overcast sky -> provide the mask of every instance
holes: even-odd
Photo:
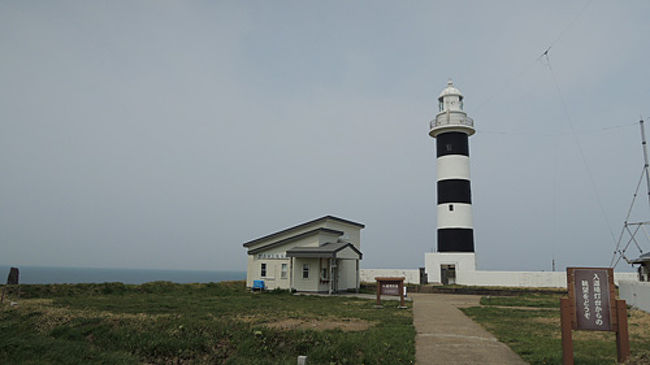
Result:
[[[478,131],[470,140],[475,236],[478,265],[481,269],[550,270],[553,256],[560,271],[567,265],[608,266],[628,207],[643,165],[638,119],[650,115],[650,1],[577,1],[437,1],[318,1],[12,1],[0,3],[0,264],[54,266],[245,270],[246,254],[242,242],[328,214],[367,224],[361,235],[364,268],[416,268],[424,265],[424,254],[435,247],[436,217],[435,182],[435,141],[428,136],[428,123],[437,113],[437,97],[450,77],[465,96],[465,106]],[[650,218],[647,200],[643,196],[637,213],[641,220]],[[546,58],[537,59],[549,47],[550,70]]]

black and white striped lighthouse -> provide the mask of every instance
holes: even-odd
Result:
[[[430,136],[436,139],[437,171],[437,252],[474,252],[474,243],[470,180],[469,146],[468,141],[469,137],[475,133],[473,121],[463,110],[463,96],[450,79],[447,86],[441,93],[438,99],[439,103],[439,111],[434,120],[430,122]]]

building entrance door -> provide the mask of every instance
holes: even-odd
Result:
[[[420,285],[426,285],[428,282],[428,277],[424,267],[420,267],[419,269]]]
[[[454,285],[456,282],[456,280],[455,265],[451,264],[452,265],[441,265],[441,281],[443,285]]]

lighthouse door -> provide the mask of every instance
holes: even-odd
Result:
[[[451,264],[452,265],[441,265],[441,281],[443,285],[454,285],[456,282],[456,280],[455,265]]]

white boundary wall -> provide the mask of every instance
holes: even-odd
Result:
[[[618,284],[619,286],[619,296],[626,301],[627,304],[650,313],[650,282],[643,282],[632,280],[620,280]]]
[[[510,272],[506,271],[474,271],[470,276],[470,280],[471,284],[464,284],[467,285],[490,286],[519,287],[555,287],[557,288],[566,287],[566,272],[534,272],[514,271]]]
[[[535,272],[513,271],[474,271],[470,278],[470,283],[458,283],[466,285],[491,286],[522,287],[545,287],[566,288],[567,281],[566,272]],[[631,280],[636,278],[637,273],[628,273],[614,272],[614,281],[617,285],[624,280]]]
[[[415,284],[419,284],[420,279],[419,274],[419,270],[415,269],[360,269],[360,282],[376,282],[375,277],[405,277],[405,283]]]
[[[440,283],[440,265],[455,265],[456,269],[456,284],[464,285],[487,286],[522,287],[547,287],[566,288],[567,281],[565,272],[503,271],[481,271],[475,269],[475,253],[425,253],[425,269],[427,273],[429,283]],[[617,285],[619,280],[636,280],[638,274],[634,273],[624,273],[618,272],[614,274],[614,280]]]

